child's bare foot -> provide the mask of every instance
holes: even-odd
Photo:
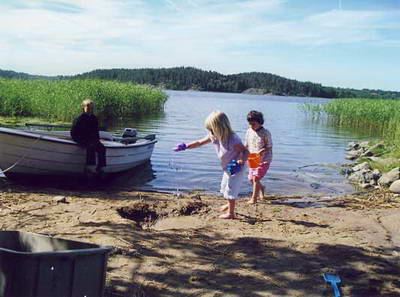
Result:
[[[247,203],[253,205],[257,203],[257,200],[256,200],[252,198],[248,200]]]
[[[219,209],[220,212],[224,212],[225,211],[229,208],[229,204],[224,204],[226,205],[221,206]]]
[[[236,218],[234,214],[226,213],[227,214],[223,214],[218,217],[221,219],[234,219]]]

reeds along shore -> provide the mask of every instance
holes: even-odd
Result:
[[[334,121],[335,125],[357,129],[370,130],[375,132],[390,148],[390,155],[400,158],[400,100],[396,99],[350,99],[336,99],[327,103],[317,104],[304,104],[303,109],[311,114],[315,116],[326,115],[329,119]]]
[[[111,81],[82,79],[66,80],[31,80],[9,79],[0,78],[0,116],[25,117],[31,117],[44,118],[55,121],[71,121],[76,115],[80,113],[80,105],[83,99],[90,98],[94,100],[96,105],[96,113],[99,117],[115,119],[135,115],[142,115],[163,110],[164,104],[167,99],[167,95],[161,89],[149,86]]]

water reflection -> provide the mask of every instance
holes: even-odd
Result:
[[[124,190],[129,191],[150,183],[152,181],[156,178],[156,173],[153,169],[151,162],[149,161],[139,166],[124,172],[108,175],[101,179],[94,177],[89,178],[82,176],[70,176],[66,177],[62,176],[45,176],[23,175],[12,175],[8,182],[18,185],[36,189],[51,188],[72,191],[85,191]],[[150,184],[149,186],[142,188],[148,190],[154,190]]]
[[[354,127],[350,127],[342,125],[336,119],[325,116],[327,115],[314,116],[307,114],[305,114],[304,122],[303,123],[304,127],[308,127],[310,129],[321,129],[321,127],[325,127],[325,128],[330,135],[336,135],[340,137],[350,137],[355,140],[370,139],[376,139],[382,136],[382,128],[377,128],[375,129],[371,127],[360,127],[356,129]]]
[[[145,188],[148,190],[153,190],[153,187],[149,183],[157,178],[157,173],[153,169],[151,162],[149,161],[139,166],[127,171],[113,175],[105,186],[109,189],[120,190],[131,190],[135,189],[144,185],[149,185]]]
[[[142,116],[133,116],[129,118],[119,119],[104,119],[100,120],[101,126],[107,131],[111,131],[116,133],[120,132],[123,128],[130,127],[138,129],[138,128],[144,133],[149,130],[154,130],[154,123],[158,123],[162,124],[167,116],[163,110],[159,112],[148,115]]]

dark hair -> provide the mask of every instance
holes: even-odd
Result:
[[[250,122],[256,122],[261,125],[265,124],[264,123],[263,113],[262,115],[262,113],[254,110],[253,110],[249,112],[247,116],[247,121]]]

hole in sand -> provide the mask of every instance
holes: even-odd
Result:
[[[186,216],[199,213],[208,205],[202,202],[198,201],[192,202],[193,201],[189,202],[188,202],[184,205],[178,210],[179,215]]]
[[[173,203],[167,204],[147,203],[143,201],[137,201],[128,206],[122,207],[117,209],[118,214],[122,217],[136,222],[141,228],[152,228],[158,230],[189,228],[197,227],[203,224],[203,219],[195,215],[207,213],[210,209],[207,204],[200,201],[186,201],[178,203],[178,207]]]
[[[152,229],[160,231],[164,230],[181,229],[185,229],[198,228],[204,225],[204,218],[195,215],[205,213],[209,211],[208,205],[202,202],[198,201],[188,201],[179,207],[171,210],[170,214],[174,214],[173,216],[169,216],[157,221],[152,227]]]
[[[156,211],[152,210],[149,204],[142,202],[137,202],[133,204],[134,205],[118,208],[117,211],[121,217],[132,220],[140,224],[145,223],[150,223],[155,221],[159,216]]]

